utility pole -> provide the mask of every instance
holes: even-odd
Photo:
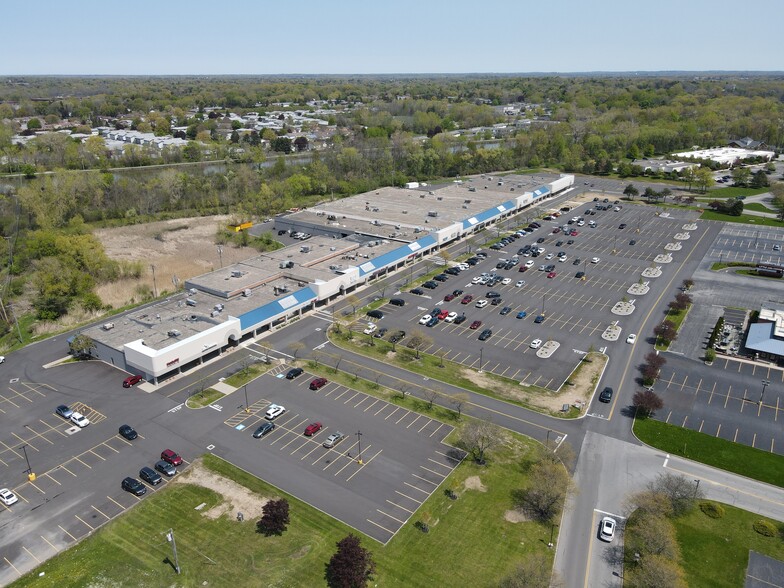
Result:
[[[247,384],[244,385],[244,390],[246,405],[245,412],[247,413],[251,412],[249,410],[249,405],[247,393]]]
[[[178,562],[178,558],[175,539],[174,536],[174,531],[170,528],[169,532],[168,532],[166,537],[168,541],[172,544],[173,550],[175,569],[178,574],[182,573]]]
[[[762,380],[762,389],[760,397],[758,404],[761,405],[762,403],[766,387],[771,384],[769,380]]]
[[[357,461],[358,464],[362,465],[363,463],[361,452],[361,439],[362,433],[359,431],[357,431],[356,435],[358,439],[358,453],[359,453]]]
[[[151,264],[150,267],[152,271],[154,288],[154,297],[157,298],[157,285],[155,271],[156,268],[154,264]]]
[[[220,245],[217,246],[217,251],[219,255],[220,261],[220,265],[221,269],[223,267],[222,258],[223,247]]]

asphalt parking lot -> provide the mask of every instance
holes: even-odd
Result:
[[[433,493],[464,457],[464,453],[444,444],[443,440],[452,430],[451,426],[355,390],[331,382],[315,392],[308,388],[314,377],[306,372],[293,380],[285,380],[286,369],[277,368],[254,382],[247,413],[244,408],[225,416],[223,424],[231,436],[221,433],[222,443],[231,443],[233,451],[249,457],[251,472],[383,543],[388,542],[427,498]],[[285,406],[286,412],[274,420],[276,429],[259,439],[253,438],[252,433],[265,419],[265,412],[271,403]],[[332,449],[323,447],[323,441],[338,430],[346,437]],[[304,436],[304,427],[315,421],[322,422],[323,428],[312,436]]]
[[[667,353],[667,361],[654,388],[664,401],[666,407],[654,416],[659,420],[767,451],[784,454],[784,435],[779,418],[784,419],[784,369],[725,358],[718,358],[711,367],[701,362]],[[764,388],[763,395],[763,381],[769,382]]]
[[[135,389],[122,389],[123,373],[102,363],[71,364],[57,368],[62,385],[56,386],[26,381],[14,374],[14,365],[7,362],[1,367],[8,380],[0,389],[0,486],[9,488],[18,496],[18,502],[10,506],[0,505],[0,525],[3,530],[0,546],[0,584],[7,584],[42,561],[74,544],[142,499],[122,490],[120,484],[125,476],[138,477],[139,468],[153,465],[173,435],[149,422],[141,428],[134,421],[145,422],[169,402]],[[82,430],[54,412],[58,404],[65,404],[82,413],[92,422]],[[137,428],[140,437],[130,442],[117,433],[129,414],[135,415],[128,423]],[[192,449],[188,444],[180,443],[174,448],[181,452]],[[164,487],[167,482],[164,478],[162,485],[147,488],[149,493]],[[28,463],[36,478],[28,479]]]
[[[784,232],[779,229],[764,226],[757,229],[744,225],[734,226],[729,224],[724,226],[709,252],[709,256],[723,262],[766,263],[773,263],[780,264],[784,258],[781,250],[784,246]]]
[[[584,215],[587,208],[595,209],[595,202],[579,206],[554,221],[543,221],[540,229],[514,241],[499,251],[484,249],[489,258],[418,296],[405,290],[390,296],[406,300],[404,308],[387,304],[380,309],[385,315],[379,320],[360,317],[352,328],[361,333],[369,322],[377,322],[377,328],[388,328],[386,338],[401,329],[409,337],[414,330],[425,332],[434,342],[421,350],[454,362],[514,379],[526,384],[557,390],[589,348],[602,349],[625,344],[626,333],[634,332],[635,317],[616,316],[609,311],[624,298],[636,298],[628,294],[628,289],[640,280],[641,273],[683,227],[684,220],[657,217],[651,209],[623,203],[620,211],[598,211],[592,216]],[[443,321],[429,328],[418,322],[436,308],[466,315],[466,320],[459,325]],[[508,270],[495,268],[500,259],[511,259],[526,243],[545,248],[545,252],[536,258],[519,256],[519,264]],[[534,339],[556,341],[561,345],[550,357],[542,358],[529,346]],[[574,236],[552,231],[577,216],[596,221],[597,227],[567,225],[579,232]],[[497,284],[492,287],[472,284],[472,279],[481,273],[494,273],[511,281],[508,285]],[[625,332],[618,341],[608,342],[600,336],[616,320]],[[484,299],[489,291],[499,292],[501,304],[477,308],[476,301]],[[492,337],[480,342],[477,337],[485,329],[492,329]],[[678,257],[688,253],[692,239],[684,241]],[[539,270],[540,265],[555,265],[555,275]],[[454,300],[444,302],[444,295],[463,290]],[[470,304],[460,304],[466,294],[474,297]],[[527,261],[533,264],[526,272],[518,271]],[[638,301],[639,307],[654,296],[649,294]],[[555,254],[564,251],[566,260],[560,263]],[[482,321],[476,330],[470,328],[473,321]],[[545,317],[541,324],[534,323],[538,314]],[[499,314],[504,307],[510,307],[508,314]],[[578,271],[585,274],[585,280],[576,277]],[[518,279],[526,282],[521,288],[516,285]],[[519,312],[525,312],[524,318],[517,318]]]

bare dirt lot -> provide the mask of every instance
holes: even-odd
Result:
[[[96,292],[103,302],[118,307],[134,302],[139,302],[142,297],[137,288],[144,285],[152,291],[157,286],[158,295],[164,291],[175,291],[175,280],[182,286],[183,281],[194,276],[200,275],[221,267],[221,256],[223,267],[259,254],[254,248],[224,245],[220,255],[215,239],[218,228],[227,224],[230,219],[228,215],[186,218],[123,227],[96,230],[94,234],[102,243],[108,256],[112,259],[132,262],[137,261],[144,264],[144,274],[138,279],[125,279],[98,287]],[[151,266],[155,266],[155,285],[153,281],[153,271]]]

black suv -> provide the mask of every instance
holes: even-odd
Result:
[[[492,330],[490,329],[486,329],[481,332],[481,333],[478,338],[480,341],[484,341],[488,339],[492,336]]]
[[[612,399],[613,393],[613,389],[610,387],[605,387],[600,394],[599,398],[600,402],[609,403]]]
[[[405,300],[400,298],[394,298],[390,299],[389,304],[392,305],[401,307],[405,305]]]
[[[486,295],[486,298],[491,298],[489,299],[496,298],[500,298],[501,296],[501,294],[497,292],[493,291],[489,291]]]
[[[139,472],[139,475],[141,479],[147,482],[152,485],[156,485],[162,482],[162,477],[156,471],[149,467],[144,466]]]
[[[127,477],[123,479],[121,486],[123,490],[130,492],[137,496],[143,496],[146,492],[146,487],[138,480],[131,477]]]
[[[426,282],[422,284],[422,287],[429,289],[435,289],[438,285],[438,283],[433,281],[426,281]]]

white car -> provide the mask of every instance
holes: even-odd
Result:
[[[564,262],[568,260],[568,256],[566,255],[559,257],[558,261],[560,262]]]
[[[518,280],[515,284],[516,287],[522,287],[525,285],[525,281],[523,280]]]
[[[85,416],[78,412],[74,412],[70,418],[71,422],[75,424],[81,428],[88,426],[90,422]]]
[[[481,276],[477,276],[472,279],[472,284],[479,284],[482,279],[482,277]]]
[[[9,506],[17,502],[18,502],[18,498],[13,492],[6,488],[2,488],[4,489],[0,489],[0,500],[4,505]]]
[[[634,344],[636,341],[636,334],[632,334],[634,333],[630,334],[629,334],[626,340],[626,343],[630,344]]]
[[[609,517],[605,517],[601,520],[600,527],[600,539],[607,542],[612,542],[616,526],[616,522],[613,518]]]
[[[507,278],[509,277],[505,278],[501,281],[502,286],[503,285],[507,285],[511,283],[512,282],[511,278]]]
[[[585,225],[585,222],[581,220],[582,221],[578,221],[577,224],[578,227],[581,227]]]
[[[451,312],[444,318],[445,322],[451,323],[457,318],[458,314],[455,312]]]
[[[265,414],[265,418],[270,421],[276,418],[286,412],[285,407],[275,404],[271,404],[268,408]]]
[[[554,254],[553,253],[549,253],[545,258],[547,260],[551,260],[554,256]]]
[[[4,356],[0,356],[0,364],[4,363],[5,358]]]
[[[477,301],[475,305],[478,308],[483,308],[488,305],[488,300],[484,299],[481,299]]]
[[[423,325],[430,321],[432,318],[432,316],[428,314],[426,315],[425,315],[419,320],[419,324]]]
[[[534,339],[530,344],[530,348],[535,349],[537,349],[541,347],[542,343],[543,343],[541,339]]]
[[[530,260],[526,262],[525,267],[530,269],[530,268],[534,266],[534,261],[532,260]]]
[[[457,265],[457,268],[461,270],[461,271],[465,271],[469,269],[470,268],[469,264],[465,263],[461,263]]]
[[[598,257],[594,257],[591,259],[591,263],[596,264],[600,262],[600,258]]]
[[[363,333],[369,335],[375,332],[378,328],[376,324],[374,323],[368,323],[366,328],[363,331]]]

